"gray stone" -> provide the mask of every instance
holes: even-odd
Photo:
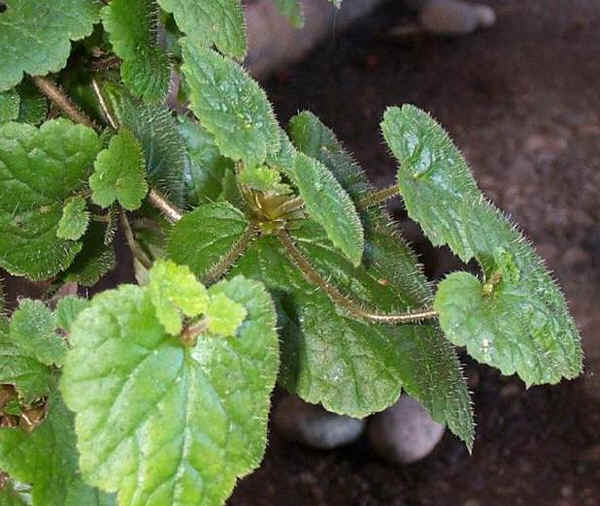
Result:
[[[396,404],[384,411],[373,416],[369,421],[367,432],[370,443],[379,456],[391,462],[403,464],[407,464],[420,460],[429,454],[441,439],[445,430],[444,426],[432,420],[427,411],[415,400],[407,396],[401,396]]]
[[[346,416],[338,415],[327,411],[319,405],[309,404],[294,396],[287,396],[276,407],[273,414],[273,422],[276,429],[287,439],[320,449],[331,449],[351,443],[357,439],[363,432],[366,424],[365,420],[356,419]]]
[[[419,15],[422,26],[427,32],[443,35],[461,35],[470,33],[479,28],[489,27],[495,24],[496,18],[495,12],[491,7],[479,4],[473,4],[459,0],[430,0],[421,10]]]

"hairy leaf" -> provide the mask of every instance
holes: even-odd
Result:
[[[62,215],[63,202],[72,193],[80,189],[89,174],[94,159],[100,148],[99,139],[92,130],[64,119],[57,119],[45,123],[38,129],[26,124],[8,123],[0,126],[0,265],[14,275],[26,275],[35,280],[46,279],[67,268],[81,247],[81,243],[57,238],[58,225]]]
[[[56,307],[56,322],[57,326],[66,332],[70,332],[71,326],[80,312],[89,307],[89,300],[87,299],[74,296],[66,296],[59,300]]]
[[[270,104],[264,92],[254,80],[250,78],[239,65],[212,50],[195,46],[189,39],[182,39],[184,65],[182,69],[190,89],[190,108],[196,115],[203,126],[215,137],[215,141],[222,154],[235,160],[243,160],[247,166],[259,165],[265,161],[267,154],[276,152],[279,148],[279,128]]]
[[[227,170],[234,170],[233,162],[229,159],[222,156],[216,144],[213,136],[197,122],[187,117],[179,117],[178,129],[185,142],[188,153],[185,170],[186,202],[193,206],[217,200],[223,189],[222,181]]]
[[[48,399],[48,415],[46,420],[30,434],[18,428],[0,428],[0,467],[16,480],[33,485],[32,494],[34,506],[62,505],[67,506],[114,506],[116,503],[113,497],[93,489],[82,481],[77,466],[76,438],[73,426],[73,416],[66,408],[57,392],[53,392]]]
[[[277,6],[280,11],[288,20],[295,28],[302,28],[305,22],[302,10],[302,6],[298,0],[273,0],[274,4]]]
[[[409,215],[418,222],[435,245],[447,244],[464,262],[476,257],[483,270],[483,282],[467,274],[454,274],[440,284],[434,305],[440,313],[440,323],[448,338],[458,345],[466,345],[468,352],[476,359],[499,368],[505,374],[518,373],[527,384],[558,382],[562,377],[571,378],[580,374],[582,357],[579,335],[561,293],[538,257],[522,236],[500,212],[484,199],[463,158],[442,128],[427,114],[412,106],[387,109],[382,126],[385,137],[400,165],[397,178]]]
[[[166,53],[158,44],[158,16],[159,10],[153,0],[114,0],[102,9],[102,20],[115,54],[123,60],[121,67],[121,76],[123,81],[133,94],[146,102],[158,102],[164,100],[168,91],[170,79],[170,66],[169,59]]]
[[[0,123],[16,120],[19,114],[20,101],[20,97],[16,90],[17,89],[10,89],[0,93]]]
[[[211,297],[206,313],[208,319],[208,323],[207,327],[208,331],[216,335],[230,336],[234,336],[236,331],[247,316],[247,311],[244,306],[234,301],[222,292]]]
[[[111,138],[108,148],[100,152],[94,164],[94,172],[89,179],[89,183],[92,190],[92,200],[97,204],[105,208],[117,200],[126,210],[134,210],[139,208],[148,190],[147,184],[144,177],[144,157],[140,145],[132,132],[127,129],[121,129],[118,134]]]
[[[275,169],[264,166],[257,166],[255,167],[246,167],[238,176],[239,183],[253,189],[264,193],[271,192],[284,195],[291,193],[291,188],[286,184],[281,182],[281,174]]]
[[[36,0],[6,0],[7,10],[0,14],[0,52],[3,56],[0,60],[0,91],[7,90],[20,82],[24,72],[33,75],[44,75],[50,72],[56,72],[65,66],[71,49],[70,40],[78,40],[92,33],[93,25],[98,19],[100,3],[95,0],[56,0],[49,2],[40,2]]]
[[[188,267],[184,265],[178,265],[171,261],[158,260],[149,272],[148,292],[155,307],[156,316],[167,332],[172,335],[178,335],[182,329],[182,316],[193,317],[206,313],[209,305],[209,299],[206,289],[195,277]]]
[[[220,505],[230,493],[237,477],[245,474],[257,466],[264,452],[269,396],[275,381],[278,365],[278,342],[275,330],[275,312],[269,296],[259,283],[239,277],[210,287],[210,295],[214,297],[221,293],[245,307],[248,314],[235,337],[200,334],[194,347],[186,347],[164,331],[146,289],[129,285],[95,296],[91,308],[82,312],[72,328],[71,341],[73,346],[68,354],[60,387],[68,406],[75,411],[81,471],[88,481],[104,489],[118,491],[119,503],[123,505]]]
[[[30,79],[26,79],[21,82],[17,88],[20,98],[20,106],[17,121],[23,123],[28,123],[34,125],[38,125],[44,121],[48,113],[48,103],[47,99],[31,81]]]
[[[249,225],[243,213],[227,202],[218,202],[199,206],[191,213],[186,213],[183,217],[174,227],[168,239],[167,250],[168,257],[180,264],[188,265],[197,276],[202,279],[209,269],[231,250]]]
[[[57,237],[61,239],[76,240],[80,238],[85,232],[87,228],[89,220],[89,214],[86,201],[82,196],[74,196],[66,201],[62,211],[62,215],[58,225],[57,233]]]
[[[243,59],[246,53],[246,38],[243,11],[239,0],[157,0],[161,7],[165,10],[172,13],[178,26],[188,37],[191,43],[196,47],[200,46],[209,47],[214,44],[223,53],[239,60]]]

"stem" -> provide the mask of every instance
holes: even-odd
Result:
[[[77,107],[62,90],[48,79],[40,76],[32,76],[33,81],[40,90],[45,95],[53,102],[71,119],[76,123],[80,123],[89,127],[93,128],[93,124],[90,118],[89,118],[81,111]]]
[[[198,336],[206,331],[208,326],[208,322],[206,318],[201,319],[201,320],[185,325],[180,335],[180,339],[184,346],[189,347],[193,347],[196,343]]]
[[[202,281],[205,285],[209,285],[215,282],[225,274],[246,249],[248,245],[258,234],[258,229],[253,225],[249,225],[239,239],[224,256],[220,258],[218,262],[210,268],[204,276]]]
[[[153,266],[151,261],[142,249],[141,249],[136,241],[131,228],[128,220],[124,211],[121,214],[121,221],[123,228],[126,240],[131,251],[133,255],[146,269],[150,269]]]
[[[100,106],[101,110],[104,115],[106,120],[114,130],[118,130],[118,125],[112,116],[108,107],[107,106],[96,80],[92,78],[92,87],[97,99]]]
[[[399,194],[400,189],[398,184],[396,184],[379,190],[371,192],[364,196],[357,202],[356,207],[360,210],[364,210],[375,205],[382,203],[395,196]]]
[[[304,275],[308,282],[321,288],[329,297],[333,303],[344,308],[352,315],[359,318],[375,322],[393,324],[418,322],[427,319],[432,319],[438,316],[437,312],[432,310],[423,310],[412,312],[397,314],[390,314],[372,313],[367,311],[358,304],[345,296],[333,285],[324,279],[312,266],[301,251],[297,247],[292,239],[285,230],[281,230],[276,234],[289,256]]]
[[[183,215],[183,212],[170,202],[162,195],[158,191],[151,188],[147,196],[150,203],[162,213],[171,223],[175,223],[181,219]]]

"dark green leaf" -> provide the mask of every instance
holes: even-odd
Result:
[[[19,114],[20,98],[19,94],[17,93],[16,89],[10,89],[0,93],[0,123],[16,120]]]

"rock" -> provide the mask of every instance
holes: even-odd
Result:
[[[367,432],[371,444],[380,457],[395,463],[406,464],[420,460],[429,454],[441,439],[445,430],[444,426],[432,420],[427,411],[415,400],[407,396],[401,396],[397,403],[383,412],[375,415],[370,419]]]
[[[273,422],[276,429],[287,439],[320,449],[331,449],[351,443],[361,436],[367,421],[335,414],[327,411],[319,405],[309,404],[294,396],[287,396],[276,407],[273,414]]]
[[[495,12],[491,7],[479,4],[473,4],[457,0],[430,0],[421,10],[419,15],[421,24],[425,30],[431,33],[442,35],[461,35],[470,33],[479,28],[489,27],[495,24],[496,18]]]

